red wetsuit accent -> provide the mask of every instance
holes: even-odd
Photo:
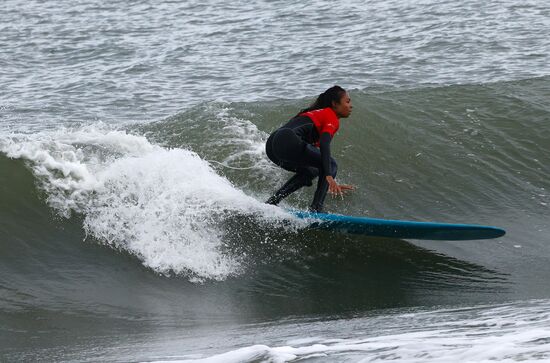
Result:
[[[333,109],[329,107],[325,108],[302,113],[298,116],[306,116],[310,118],[313,122],[318,133],[320,138],[324,132],[329,133],[332,138],[339,128],[339,119]]]

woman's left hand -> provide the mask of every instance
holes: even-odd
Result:
[[[326,179],[329,184],[329,188],[328,192],[333,196],[338,195],[343,198],[343,194],[346,192],[354,190],[356,188],[352,185],[345,185],[347,184],[338,185],[332,176],[327,176]]]

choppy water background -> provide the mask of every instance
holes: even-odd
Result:
[[[213,362],[350,361],[547,361],[548,331],[550,228],[550,74],[550,7],[545,1],[383,2],[221,2],[7,1],[0,15],[0,356],[6,361],[175,361],[208,359]],[[333,212],[388,218],[491,224],[507,229],[506,237],[492,241],[443,242],[386,240],[309,231],[280,210],[260,203],[289,175],[269,163],[262,148],[269,133],[333,83],[350,89],[355,113],[344,122],[332,150],[339,163],[340,180],[359,186],[352,198],[327,203]],[[306,207],[313,191],[306,189],[289,198],[287,206]]]
[[[326,1],[296,3],[291,1],[211,1],[161,2],[137,1],[130,4],[124,1],[30,1],[6,0],[0,27],[2,91],[3,107],[9,107],[27,122],[54,123],[96,119],[117,122],[128,120],[148,120],[166,117],[199,102],[218,100],[240,101],[309,98],[336,82],[352,89],[395,86],[415,87],[428,84],[466,84],[523,79],[547,75],[549,60],[549,10],[546,1],[469,1],[453,2],[351,1],[340,6]]]

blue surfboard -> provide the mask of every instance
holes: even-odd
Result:
[[[371,236],[407,239],[432,240],[469,240],[498,238],[505,234],[505,230],[495,227],[470,224],[457,224],[426,222],[391,220],[341,215],[337,214],[318,213],[295,210],[289,210],[290,213],[296,217],[302,219],[311,220],[310,228],[336,231],[340,232],[366,235]]]

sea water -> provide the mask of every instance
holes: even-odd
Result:
[[[550,7],[545,1],[380,2],[274,1],[238,2],[64,1],[60,2],[7,0],[0,15],[0,351],[1,361],[43,361],[364,362],[390,360],[412,362],[548,361],[550,218],[550,74]],[[343,120],[331,150],[339,165],[338,181],[358,186],[351,196],[326,202],[328,212],[383,218],[495,225],[508,231],[498,240],[448,242],[381,239],[311,230],[279,208],[262,203],[291,175],[268,161],[263,148],[269,134],[334,83],[349,89],[354,108],[351,117]],[[283,202],[284,207],[307,208],[314,189],[306,187]]]

